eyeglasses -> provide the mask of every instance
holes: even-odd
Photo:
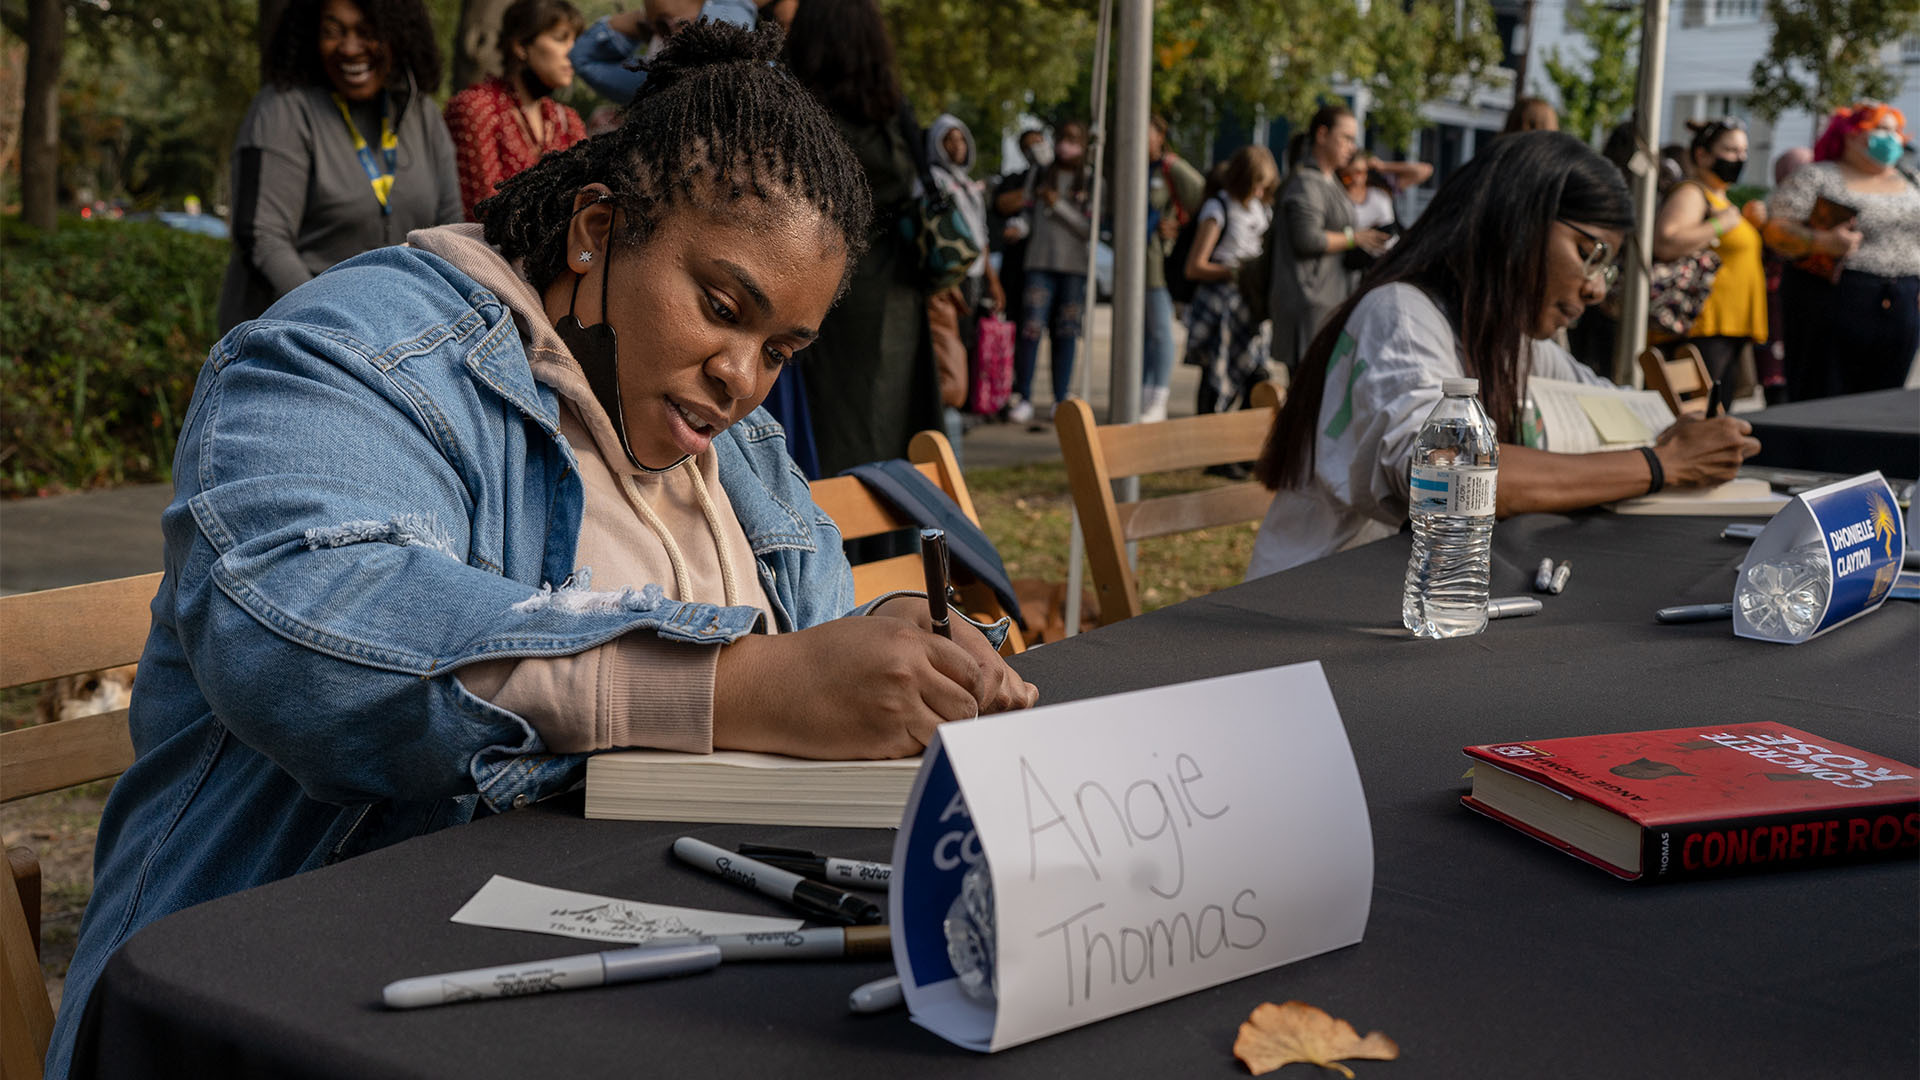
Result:
[[[1583,256],[1582,273],[1583,279],[1590,280],[1597,277],[1605,288],[1610,289],[1619,277],[1620,265],[1613,260],[1614,252],[1609,244],[1578,226],[1564,220],[1560,222],[1591,243],[1593,247]]]

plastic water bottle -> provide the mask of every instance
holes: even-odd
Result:
[[[1442,380],[1443,399],[1428,416],[1418,436],[1411,461],[1410,515],[1413,529],[1413,546],[1406,577],[1403,604],[1403,624],[1421,638],[1441,638],[1477,634],[1486,628],[1489,593],[1490,547],[1494,520],[1498,445],[1496,429],[1477,400],[1478,379],[1457,377]]]
[[[1832,565],[1822,544],[1816,541],[1784,553],[1775,559],[1749,566],[1736,585],[1735,604],[1754,629],[1800,641],[1810,635],[1825,612],[1832,583]]]

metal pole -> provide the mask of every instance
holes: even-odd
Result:
[[[1617,334],[1612,376],[1617,383],[1632,383],[1647,336],[1648,292],[1654,220],[1657,209],[1658,148],[1660,144],[1666,33],[1669,16],[1669,0],[1646,0],[1636,98],[1636,150],[1630,168],[1636,226],[1631,255],[1626,262],[1622,287],[1622,312]]]
[[[1089,161],[1093,171],[1090,196],[1087,277],[1080,332],[1081,358],[1080,397],[1090,400],[1091,388],[1093,315],[1097,306],[1097,261],[1103,188],[1105,121],[1113,0],[1101,0],[1092,78],[1092,115],[1089,126]],[[1084,542],[1082,527],[1075,510],[1070,510],[1071,518],[1064,618],[1066,636],[1077,635],[1081,616],[1081,580],[1083,572]],[[1055,356],[1049,363],[1058,363]]]
[[[1114,184],[1114,270],[1112,351],[1109,423],[1131,423],[1138,420],[1143,359],[1148,174],[1146,169],[1153,5],[1151,0],[1122,0],[1118,43],[1119,67]]]

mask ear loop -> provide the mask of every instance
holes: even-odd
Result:
[[[590,390],[609,420],[627,460],[638,470],[650,474],[669,472],[684,463],[692,455],[685,455],[665,468],[648,467],[638,459],[629,442],[617,370],[618,351],[617,338],[609,319],[609,312],[612,229],[610,225],[607,257],[602,263],[602,309],[600,322],[590,328],[582,326],[576,312],[577,296],[583,274],[576,274],[570,299],[569,313],[555,328],[585,376]],[[611,195],[601,195],[591,205],[612,201]]]

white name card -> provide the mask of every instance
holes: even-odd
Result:
[[[914,1021],[970,1050],[997,1050],[1361,941],[1370,908],[1373,868],[1370,824],[1351,749],[1320,665],[1309,663],[943,725],[923,761],[895,844],[890,909],[895,960]],[[978,1001],[964,993],[948,954],[943,923],[967,870],[984,859],[990,868],[994,896],[996,1001]]]

